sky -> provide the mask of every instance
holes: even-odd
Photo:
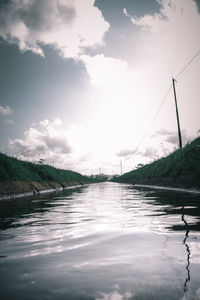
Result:
[[[44,162],[59,168],[68,169],[88,175],[100,173],[121,174],[120,161],[123,173],[135,168],[140,164],[147,163],[166,155],[178,148],[178,140],[172,78],[177,78],[176,88],[183,145],[199,135],[200,129],[199,113],[200,109],[199,89],[200,55],[197,55],[188,67],[177,77],[181,71],[200,50],[200,0],[194,0],[33,0],[0,0],[0,151],[23,160],[36,162],[42,159]]]

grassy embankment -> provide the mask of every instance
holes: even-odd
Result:
[[[87,177],[75,172],[55,168],[48,165],[42,165],[29,162],[22,161],[15,158],[10,157],[4,154],[0,153],[0,195],[18,193],[22,193],[32,191],[33,188],[39,191],[54,188],[58,188],[70,186],[80,184],[89,183],[93,181]]]
[[[127,173],[126,173],[114,180],[118,182],[138,184],[158,185],[163,186],[170,186],[194,188],[200,188],[200,138],[197,138],[182,149],[177,150],[172,153],[166,157],[164,157],[142,167]]]

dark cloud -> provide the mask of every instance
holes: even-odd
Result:
[[[178,143],[178,137],[177,133],[171,133],[165,140],[165,141],[174,145],[177,145]]]
[[[144,45],[141,39],[141,32],[139,27],[134,26],[123,12],[123,9],[126,8],[129,13],[134,16],[139,17],[143,16],[148,13],[152,15],[159,12],[161,8],[161,6],[157,0],[142,0],[138,1],[132,0],[96,0],[95,5],[101,10],[104,17],[109,23],[110,27],[109,31],[105,35],[105,45],[96,49],[90,49],[92,55],[102,53],[106,56],[111,56],[117,58],[122,58],[131,61],[138,60],[138,58],[141,54],[141,49]]]
[[[82,0],[71,1],[65,0],[13,0],[11,1],[5,2],[5,0],[1,6],[0,15],[0,36],[9,43],[13,43],[18,45],[21,51],[31,51],[37,54],[44,56],[44,53],[41,45],[50,45],[57,49],[61,55],[65,57],[78,58],[83,51],[83,47],[93,47],[98,44],[102,44],[104,33],[109,29],[109,24],[104,19],[98,9],[93,6],[93,1],[85,1],[83,10]],[[83,19],[87,25],[83,28]]]
[[[123,8],[126,8],[130,13],[131,14],[137,16],[135,17],[140,17],[148,13],[149,14],[154,14],[159,12],[161,8],[161,4],[156,0],[139,0],[141,1],[133,0],[96,0],[95,2],[95,6],[96,6],[102,11],[103,15],[108,22],[112,25],[120,26],[124,21],[125,23],[125,19],[122,13],[123,12]]]
[[[43,139],[44,143],[45,141],[46,148],[50,150],[51,151],[60,153],[65,154],[70,153],[71,151],[71,147],[70,147],[65,139],[56,137],[45,136]]]
[[[121,157],[127,157],[133,154],[135,152],[133,150],[125,149],[121,150],[115,154],[118,156]]]
[[[18,44],[20,49],[24,51],[30,50],[36,53],[43,55],[43,52],[41,48],[39,43],[45,43],[44,33],[48,33],[51,38],[49,38],[49,43],[52,44],[57,42],[56,36],[56,32],[57,28],[60,24],[67,26],[72,22],[76,15],[75,8],[70,5],[60,5],[58,1],[50,0],[40,0],[24,1],[26,0],[16,1],[13,0],[9,1],[4,1],[1,6],[0,15],[0,34],[3,38],[9,42]]]
[[[200,13],[200,0],[194,0],[196,3],[199,13]]]
[[[37,146],[26,145],[21,142],[23,141],[17,140],[14,141],[10,143],[11,146],[15,151],[17,153],[24,158],[32,158],[30,159],[37,157],[41,157],[41,156],[46,154],[47,153],[47,149],[46,147],[41,145]]]
[[[74,8],[75,7],[69,6],[71,5],[66,6],[62,5],[59,4],[58,6],[58,10],[62,19],[67,22],[70,23],[74,20],[76,16],[76,12]]]
[[[161,129],[157,131],[152,134],[151,137],[154,137],[162,135],[168,135],[172,134],[172,132],[166,129]]]
[[[151,158],[155,158],[158,152],[158,150],[154,148],[150,147],[147,148],[143,150],[138,150],[136,151],[128,149],[124,149],[116,153],[117,156],[121,157],[125,157],[127,158],[134,154],[137,155],[139,155],[145,157]]]
[[[141,154],[142,156],[153,159],[154,158],[157,156],[158,152],[158,150],[154,148],[150,147],[146,148]]]
[[[35,55],[31,52],[20,53],[16,45],[7,45],[0,41],[0,84],[1,98],[0,105],[4,108],[8,106],[13,110],[13,120],[16,125],[11,131],[11,126],[5,126],[4,117],[0,106],[0,112],[2,119],[0,125],[0,133],[1,143],[7,143],[8,136],[12,138],[17,136],[21,137],[24,131],[33,123],[44,119],[48,116],[49,120],[55,118],[55,114],[65,121],[65,124],[69,124],[77,117],[80,121],[87,112],[88,88],[90,83],[88,75],[82,62],[76,62],[72,59],[63,59],[58,55],[57,51],[50,47],[43,47],[45,54],[45,59],[38,55]]]
[[[163,141],[167,142],[177,146],[179,142],[178,135],[178,133],[174,131],[170,131],[165,129],[161,129],[155,132],[155,133],[151,135],[151,137],[164,136]],[[184,129],[182,130],[181,131],[182,141],[184,145],[189,139],[189,138],[187,134],[185,129]]]
[[[25,5],[19,8],[18,15],[19,13],[19,17],[29,29],[37,31],[46,30],[51,30],[52,26],[56,26],[52,22],[52,18],[55,14],[55,10],[57,11],[56,15],[57,15],[66,23],[71,23],[75,17],[76,16],[76,12],[73,6],[67,5],[68,6],[61,5],[55,1],[54,2],[47,0],[36,0],[31,2],[27,9]]]
[[[50,153],[55,154],[53,155],[67,154],[71,153],[71,148],[66,141],[67,140],[55,138],[44,137],[40,139],[41,145],[35,145],[33,141],[32,145],[31,143],[28,144],[23,142],[25,141],[21,140],[17,140],[17,139],[10,142],[11,149],[16,149],[14,150],[25,158],[29,158],[40,157],[42,156],[45,157],[49,156]]]
[[[10,140],[10,145],[11,149],[13,149],[23,157],[26,158],[45,157],[43,158],[51,157],[56,155],[60,156],[68,154],[72,152],[72,150],[66,138],[65,132],[63,130],[61,126],[61,119],[56,119],[52,122],[45,120],[40,122],[41,130],[35,128],[31,128],[26,131],[25,130],[24,139],[16,139]],[[60,121],[60,126],[59,124]]]

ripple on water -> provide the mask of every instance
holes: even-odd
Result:
[[[4,299],[13,299],[13,295],[18,298],[25,299],[97,299],[115,300],[128,299],[200,299],[199,273],[200,269],[200,209],[199,198],[188,195],[164,192],[147,192],[136,190],[129,185],[110,183],[92,185],[74,192],[61,193],[57,195],[51,195],[31,200],[26,200],[15,203],[11,202],[1,207],[0,248],[1,291]]]

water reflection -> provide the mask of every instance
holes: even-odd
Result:
[[[187,243],[187,238],[188,240],[190,229],[189,231],[189,226],[185,218],[184,213],[185,213],[184,210],[184,206],[182,206],[182,218],[181,218],[184,223],[186,228],[187,228],[186,231],[185,236],[183,241],[183,245],[184,244],[186,248],[187,260],[186,271],[187,269],[187,275],[184,285],[184,292],[188,291],[187,290],[187,285],[190,280],[190,257],[191,253],[189,245]]]
[[[130,185],[103,183],[55,195],[0,204],[0,268],[3,300],[13,299],[13,295],[20,299],[32,300],[41,299],[76,299],[80,300],[99,299],[111,300],[134,299],[175,299],[199,299],[200,289],[199,279],[200,263],[199,257],[200,249],[200,207],[199,198],[182,194],[141,190],[136,190]]]
[[[196,231],[200,231],[200,197],[195,195],[190,194],[174,193],[176,192],[171,193],[167,191],[148,191],[144,190],[145,194],[145,198],[150,199],[153,206],[155,206],[154,212],[157,212],[152,216],[174,216],[174,223],[171,217],[171,221],[167,229],[175,231]],[[183,219],[186,215],[190,222],[184,222],[178,223],[176,218],[179,214]],[[184,216],[183,214],[184,211]]]
[[[0,201],[0,230],[5,230],[9,228],[15,228],[23,226],[42,225],[47,225],[48,219],[41,218],[43,223],[40,224],[40,220],[34,218],[37,216],[42,216],[46,215],[51,211],[63,205],[63,202],[59,203],[56,199],[68,198],[70,204],[71,195],[75,193],[73,192],[80,193],[86,188],[84,187],[79,187],[73,189],[67,190],[63,192],[55,194],[49,194],[45,197],[41,195],[34,198],[7,200]],[[31,221],[32,217],[34,220]]]

